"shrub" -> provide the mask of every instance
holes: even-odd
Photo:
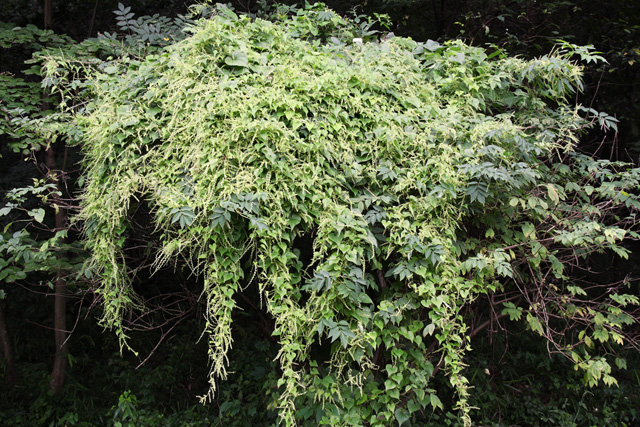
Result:
[[[635,320],[627,309],[638,304],[637,296],[625,294],[626,281],[600,289],[584,289],[572,275],[576,263],[597,251],[610,250],[626,257],[623,239],[632,237],[639,172],[628,165],[592,159],[573,150],[579,133],[594,123],[615,126],[610,116],[570,105],[568,97],[581,88],[581,68],[570,60],[575,50],[588,59],[595,58],[588,49],[558,50],[530,62],[456,42],[443,44],[368,35],[360,45],[361,27],[318,5],[273,16],[273,22],[245,17],[222,6],[190,28],[190,37],[140,58],[128,57],[85,69],[90,103],[75,111],[75,136],[85,153],[86,184],[80,213],[92,258],[86,270],[102,280],[103,320],[127,344],[126,312],[145,308],[130,284],[137,268],[124,260],[128,236],[136,229],[135,212],[147,212],[155,232],[149,247],[155,251],[155,269],[174,262],[203,278],[211,366],[209,399],[213,397],[218,379],[226,379],[236,299],[243,292],[274,319],[272,335],[279,340],[278,373],[270,382],[281,421],[287,425],[385,425],[425,416],[423,411],[444,407],[432,380],[438,371],[446,374],[465,424],[471,424],[465,357],[483,314],[467,310],[481,296],[506,296],[492,307],[502,317],[526,321],[527,328],[548,340],[551,348],[572,358],[590,385],[615,382],[609,363],[617,348],[634,339],[625,326]],[[49,57],[49,81],[56,82],[65,59]]]

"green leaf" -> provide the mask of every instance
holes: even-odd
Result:
[[[222,229],[226,224],[227,226],[231,218],[230,212],[224,208],[220,207],[213,208],[214,213],[209,217],[212,221],[212,228],[218,228]]]
[[[558,204],[560,199],[557,191],[554,186],[555,185],[549,184],[547,186],[548,195],[550,199],[554,204]]]
[[[596,327],[593,332],[593,337],[603,343],[607,342],[609,339],[609,334],[607,330],[603,327]]]
[[[429,50],[433,52],[441,48],[442,46],[437,42],[430,39],[425,43],[425,47]]]
[[[535,240],[536,238],[535,231],[535,227],[532,223],[528,222],[522,224],[522,231],[524,235],[524,237],[528,239]]]
[[[423,331],[423,337],[425,337],[428,335],[433,335],[433,334],[435,330],[436,326],[434,323],[431,323],[425,327]]]
[[[181,228],[185,228],[192,224],[196,216],[191,207],[187,206],[184,206],[180,208],[174,208],[169,212],[173,215],[170,223],[178,223]]]
[[[118,72],[119,70],[120,69],[116,66],[108,66],[103,69],[103,73],[104,72],[107,74],[114,74]]]
[[[406,422],[410,419],[410,414],[406,409],[402,408],[397,408],[394,413],[397,421],[399,425],[401,425]]]
[[[437,395],[433,393],[431,393],[430,396],[430,403],[434,410],[438,408],[442,410],[444,409],[443,405],[441,401]]]
[[[232,52],[231,56],[225,57],[225,63],[230,66],[239,67],[249,67],[249,61],[246,52],[241,50],[237,50]]]
[[[531,329],[532,330],[542,336],[544,336],[542,325],[537,317],[529,313],[527,313],[526,319]]]
[[[239,17],[234,13],[232,9],[224,5],[218,8],[217,7],[217,11],[228,19],[232,21],[238,21]]]
[[[471,202],[477,202],[481,204],[485,204],[486,199],[489,194],[488,187],[487,183],[474,181],[469,183],[469,186],[466,191],[466,194],[469,195]]]
[[[407,403],[407,408],[410,414],[421,410],[423,408],[422,407],[416,400],[412,398]]]
[[[44,209],[40,208],[31,211],[27,211],[28,214],[37,221],[37,222],[42,223],[45,213]]]
[[[264,219],[251,216],[249,218],[252,225],[253,226],[260,231],[265,231],[269,229],[269,228]]]
[[[510,320],[514,321],[520,320],[523,311],[521,307],[517,307],[511,302],[507,302],[502,304],[506,307],[502,310],[501,314],[506,314],[509,316]]]
[[[586,296],[587,296],[587,294],[581,287],[575,286],[569,285],[571,286],[567,286],[567,289],[572,295],[577,296],[581,295]]]

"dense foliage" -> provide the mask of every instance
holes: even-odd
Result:
[[[476,46],[498,46],[511,54],[530,59],[548,53],[560,39],[582,46],[593,45],[608,62],[589,65],[584,74],[585,92],[576,96],[580,103],[608,111],[621,121],[618,131],[605,134],[595,129],[581,137],[580,146],[604,158],[637,162],[640,154],[640,128],[635,124],[640,122],[640,102],[637,89],[640,77],[639,68],[640,3],[621,0],[578,0],[564,1],[498,0],[326,0],[327,5],[342,14],[349,15],[354,9],[365,14],[388,13],[393,24],[390,28],[396,35],[409,36],[417,40],[431,39],[441,41],[459,39]],[[233,5],[250,11],[256,8],[251,2],[237,1]],[[285,0],[285,3],[303,5],[303,1]]]
[[[0,153],[2,157],[0,225],[0,425],[196,425],[351,424],[458,425],[465,422],[483,425],[633,425],[638,416],[637,289],[633,280],[634,216],[637,206],[637,172],[631,165],[596,160],[584,151],[620,158],[615,144],[629,139],[629,124],[574,102],[598,108],[593,76],[606,70],[601,87],[608,97],[623,68],[633,73],[633,40],[617,37],[633,27],[633,7],[618,10],[628,21],[608,12],[601,24],[612,28],[598,39],[583,38],[593,18],[570,4],[550,2],[539,8],[521,0],[479,9],[480,2],[447,2],[425,14],[423,2],[368,3],[393,14],[395,27],[384,16],[343,18],[320,5],[296,7],[243,4],[252,13],[240,18],[225,7],[198,6],[191,17],[166,18],[145,6],[146,17],[133,14],[145,1],[118,6],[105,28],[101,8],[116,8],[115,2],[96,2],[92,20],[80,2],[54,2],[54,28],[74,22],[67,35],[99,34],[81,42],[29,25],[0,24]],[[374,28],[406,34],[418,29],[441,41],[456,34],[479,45],[488,41],[501,45],[484,50],[458,43],[414,42]],[[0,6],[15,23],[27,24],[29,16],[13,6],[33,1],[23,0]],[[557,40],[558,36],[606,48],[603,54]],[[100,331],[91,319],[98,314],[117,334]],[[557,26],[571,7],[580,13],[569,26]],[[606,98],[619,119],[631,117],[631,102],[624,111]],[[551,51],[530,61],[507,57],[505,51],[529,58]],[[84,228],[85,249],[78,242],[78,229]],[[577,60],[588,66],[585,84]],[[117,339],[135,352],[119,352]],[[83,212],[76,218],[80,188]],[[633,84],[624,77],[615,87]],[[207,405],[195,403],[205,393]]]
[[[627,326],[636,320],[638,297],[627,292],[628,280],[597,287],[577,279],[577,268],[597,252],[611,250],[626,258],[625,238],[634,237],[639,171],[629,165],[593,159],[574,150],[578,135],[590,126],[615,127],[616,120],[593,109],[570,105],[569,98],[581,88],[581,68],[572,60],[599,60],[589,49],[566,44],[532,62],[457,43],[416,42],[400,37],[375,37],[366,25],[357,25],[319,6],[291,13],[276,13],[273,22],[238,16],[223,6],[190,28],[191,36],[161,50],[97,62],[49,56],[47,82],[60,89],[78,128],[69,133],[84,150],[85,186],[80,214],[91,259],[84,273],[99,277],[104,320],[128,346],[125,314],[146,308],[131,283],[139,269],[127,255],[133,237],[145,232],[155,271],[171,264],[202,276],[211,369],[209,398],[213,398],[219,379],[226,379],[239,295],[268,311],[278,343],[278,370],[271,377],[272,401],[283,423],[384,425],[425,417],[425,409],[443,407],[435,386],[437,372],[443,372],[457,395],[457,407],[466,424],[471,424],[466,363],[471,338],[491,322],[508,317],[545,338],[552,351],[568,356],[583,373],[585,384],[615,383],[611,364],[626,366],[618,351],[637,339]],[[79,108],[68,90],[77,88],[80,75],[88,104]],[[476,300],[490,298],[490,314],[476,309]]]

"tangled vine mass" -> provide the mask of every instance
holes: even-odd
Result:
[[[631,190],[638,186],[639,172],[624,164],[593,159],[574,150],[578,135],[603,116],[569,102],[581,85],[581,68],[573,58],[594,59],[589,50],[566,46],[531,62],[458,42],[419,43],[407,38],[370,36],[359,44],[355,24],[318,5],[271,21],[236,15],[225,7],[189,28],[189,36],[146,57],[127,56],[87,71],[91,101],[75,113],[76,137],[84,152],[85,183],[80,217],[91,259],[87,269],[101,279],[99,293],[104,303],[103,324],[115,329],[126,344],[125,312],[145,309],[131,284],[136,269],[123,256],[132,227],[133,206],[144,206],[155,231],[154,270],[178,261],[203,279],[210,361],[210,399],[219,380],[225,378],[238,294],[250,289],[275,322],[272,334],[279,342],[276,402],[282,423],[292,426],[310,418],[334,425],[387,425],[442,406],[432,378],[444,374],[455,392],[459,411],[470,424],[465,356],[470,352],[474,321],[468,308],[481,296],[517,295],[496,308],[498,314],[523,323],[584,370],[586,383],[615,382],[609,363],[613,349],[636,343],[625,327],[631,323],[638,298],[625,293],[626,281],[601,298],[591,299],[572,276],[574,261],[608,249],[625,257],[624,239],[638,237],[632,230],[638,200]],[[320,401],[320,413],[308,414],[303,409]],[[319,355],[317,345],[331,349]],[[48,63],[50,74],[60,69]]]

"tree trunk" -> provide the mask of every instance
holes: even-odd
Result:
[[[66,327],[66,281],[62,272],[58,270],[54,290],[54,332],[56,351],[51,377],[50,389],[57,395],[63,388],[68,360],[68,333]],[[56,152],[52,142],[45,152],[45,163],[48,170],[48,181],[56,186],[59,191],[63,190],[61,183],[61,174],[57,167],[56,160]],[[55,210],[55,232],[62,230],[67,228],[67,214],[58,201],[58,196],[54,196],[53,201]],[[53,25],[52,14],[52,0],[44,0],[44,29],[52,29]],[[43,109],[47,110],[50,106],[45,102],[43,105]]]
[[[4,302],[0,300],[0,349],[2,350],[2,354],[5,360],[5,375],[10,387],[14,387],[18,385],[18,377],[13,356],[10,340],[7,333],[4,312]]]
[[[66,281],[63,275],[63,271],[58,271],[55,285],[54,308],[54,329],[56,352],[52,373],[51,390],[56,394],[60,392],[64,384],[66,370],[68,358],[68,333],[66,327]],[[62,190],[60,172],[57,168],[55,149],[51,146],[45,151],[45,163],[48,169],[49,181],[57,186],[60,191]],[[55,232],[65,229],[67,225],[67,215],[65,210],[56,201],[57,196],[53,200],[56,208],[55,217]]]
[[[44,29],[52,29],[53,27],[52,16],[52,0],[44,0]]]
[[[66,330],[66,281],[62,278],[58,277],[56,281],[55,288],[54,319],[56,353],[52,373],[51,389],[56,395],[63,389],[68,358],[68,345],[67,340],[68,334]]]

